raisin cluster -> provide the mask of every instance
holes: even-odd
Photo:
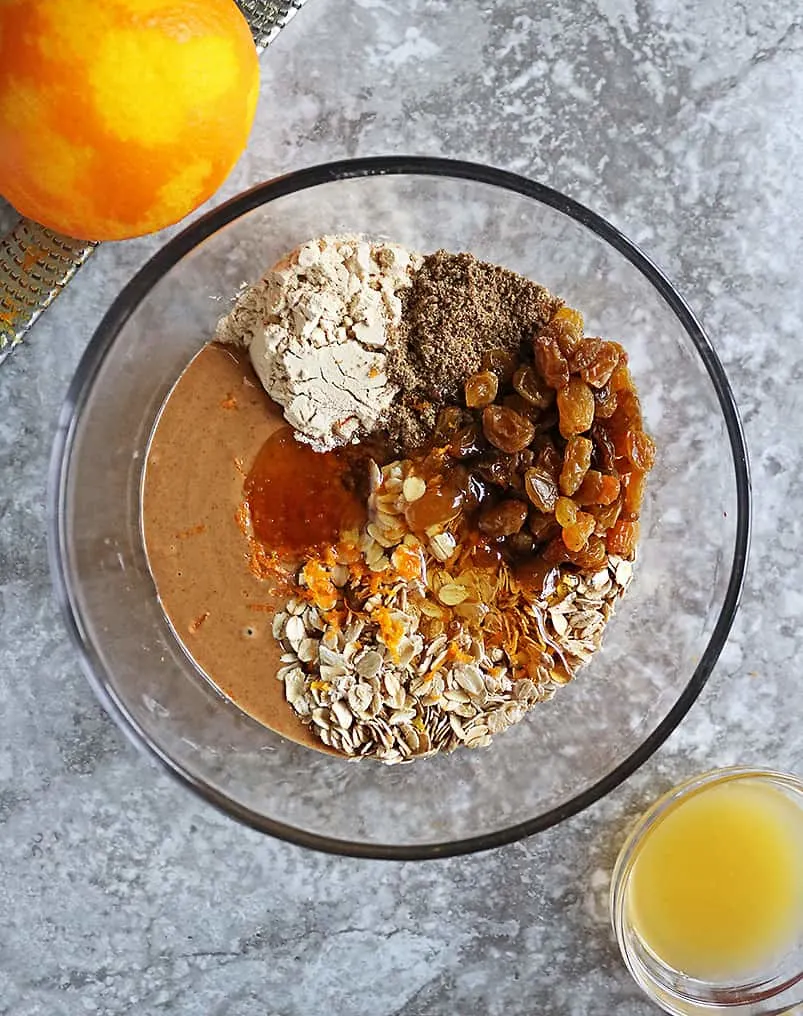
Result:
[[[624,349],[618,343],[583,335],[583,319],[578,312],[566,307],[516,353],[496,348],[485,355],[481,371],[468,378],[464,387],[465,408],[453,406],[442,409],[432,442],[443,453],[444,500],[452,512],[458,499],[473,514],[478,532],[514,560],[538,556],[549,565],[569,562],[585,569],[600,568],[609,554],[631,557],[637,541],[645,478],[655,461],[655,443],[644,431],[640,406]]]

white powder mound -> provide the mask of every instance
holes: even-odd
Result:
[[[395,244],[365,241],[354,237],[323,236],[303,244],[267,272],[263,278],[241,295],[231,312],[218,323],[215,339],[247,347],[255,370],[269,395],[284,408],[284,416],[299,438],[320,452],[358,440],[361,433],[374,431],[398,392],[386,375],[386,346],[403,313],[399,293],[411,285],[412,276],[422,263],[421,256]]]

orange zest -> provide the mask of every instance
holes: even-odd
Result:
[[[422,575],[422,557],[420,551],[412,547],[401,544],[394,549],[391,558],[391,563],[400,577],[408,582],[420,579]]]
[[[323,610],[331,610],[336,606],[338,599],[337,589],[331,579],[331,574],[328,568],[317,559],[309,559],[302,568],[300,575],[302,583],[307,589],[309,597],[316,606]]]
[[[403,621],[388,608],[383,606],[378,608],[372,613],[372,618],[378,625],[381,638],[395,660],[398,660],[398,652],[401,640],[405,633],[405,627]]]

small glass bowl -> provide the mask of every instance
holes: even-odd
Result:
[[[737,781],[772,787],[794,802],[803,813],[803,781],[792,775],[771,771],[734,767],[714,770],[682,783],[662,797],[642,816],[622,847],[613,871],[610,900],[612,924],[626,965],[639,986],[667,1012],[679,1016],[717,1016],[779,1016],[803,1011],[796,1007],[803,1006],[803,938],[770,969],[757,972],[736,983],[698,979],[678,970],[661,960],[643,941],[630,919],[629,896],[631,878],[635,864],[648,835],[680,802],[715,786]]]

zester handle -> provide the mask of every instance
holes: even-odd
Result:
[[[9,234],[0,240],[0,365],[20,342],[41,314],[55,299],[89,257],[97,245],[58,234],[28,219],[22,218]],[[261,53],[304,5],[308,0],[235,0],[249,23],[257,51]]]

